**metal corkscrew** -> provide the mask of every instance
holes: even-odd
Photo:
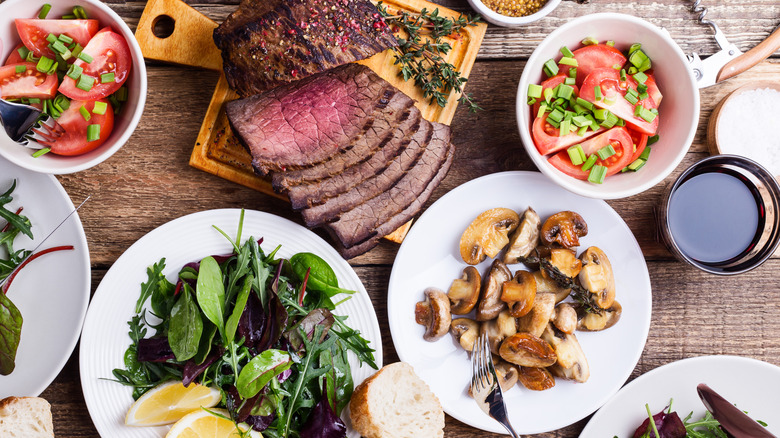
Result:
[[[701,6],[702,0],[695,0],[690,8],[691,12],[698,14],[697,20],[701,24],[707,25],[711,27],[715,34],[715,38],[717,43],[721,49],[726,49],[730,44],[721,30],[716,23],[711,20],[705,19],[708,12],[708,8]]]

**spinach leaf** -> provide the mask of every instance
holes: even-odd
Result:
[[[203,313],[212,323],[216,325],[220,333],[224,335],[224,306],[225,290],[223,280],[222,272],[218,264],[214,258],[209,256],[201,260],[200,267],[197,279],[197,287],[196,291],[197,301]]]
[[[193,358],[196,364],[202,364],[211,352],[213,346],[213,342],[217,329],[215,325],[206,320],[204,323],[204,327],[197,353]]]
[[[268,383],[273,378],[277,375],[289,369],[293,362],[289,353],[281,350],[272,349],[268,349],[256,356],[245,365],[240,372],[236,383],[236,387],[240,396],[246,399],[253,397],[259,393]]]
[[[192,297],[189,286],[185,286],[183,291],[171,310],[171,313],[168,336],[168,341],[173,351],[177,361],[185,361],[195,356],[198,352],[203,328],[203,324],[198,307]]]
[[[7,296],[0,291],[0,375],[8,375],[15,369],[15,359],[20,339],[23,320],[22,316],[19,310]]]
[[[228,344],[233,343],[240,318],[245,309],[253,281],[253,277],[251,275],[245,278],[244,284],[242,289],[239,293],[230,317],[228,319],[226,323],[225,334],[226,340]]]
[[[302,282],[308,269],[310,270],[307,287],[314,290],[322,292],[331,297],[340,293],[352,294],[356,292],[338,287],[338,280],[333,270],[327,262],[320,257],[312,253],[297,253],[290,258],[292,269],[298,279]]]

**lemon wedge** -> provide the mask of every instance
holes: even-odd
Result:
[[[216,389],[194,383],[185,388],[181,381],[171,381],[159,385],[142,395],[130,408],[125,419],[125,424],[132,426],[156,426],[174,423],[190,413],[202,407],[210,408],[217,405],[221,399],[221,393]]]
[[[215,415],[202,409],[200,409],[186,415],[180,420],[174,424],[166,436],[168,438],[241,438],[242,434],[237,429],[235,424],[229,420],[229,413],[221,409],[214,409],[210,411],[226,417],[225,418]],[[242,435],[254,438],[262,438],[262,434],[253,430],[247,435]],[[237,426],[245,433],[251,428],[243,423]]]

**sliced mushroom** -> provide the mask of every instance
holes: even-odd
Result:
[[[555,306],[555,295],[548,293],[537,293],[536,299],[534,300],[534,304],[530,312],[524,316],[517,319],[517,326],[518,332],[527,332],[537,336],[541,336],[552,316]]]
[[[578,276],[582,269],[583,262],[577,258],[574,250],[565,248],[554,248],[550,250],[549,262],[554,271],[547,269],[542,269],[542,275],[548,278],[555,280],[559,283],[566,283]]]
[[[554,280],[545,277],[541,271],[535,271],[533,275],[536,281],[537,287],[537,294],[546,293],[551,293],[555,295],[555,302],[557,303],[562,301],[570,295],[571,288],[562,287]]]
[[[510,239],[509,246],[503,257],[504,263],[509,264],[517,263],[530,255],[534,248],[538,245],[541,226],[541,220],[537,213],[529,206],[523,215],[519,226]]]
[[[476,318],[477,321],[487,321],[496,318],[500,312],[505,308],[505,303],[500,300],[503,282],[510,280],[512,276],[511,272],[504,263],[497,259],[492,263],[486,276],[484,276],[480,299],[477,307]]]
[[[519,367],[518,381],[529,390],[540,391],[549,389],[555,386],[555,380],[551,373],[546,368],[526,367]]]
[[[453,281],[449,289],[448,294],[451,304],[451,314],[461,315],[469,313],[477,304],[479,297],[481,282],[481,277],[477,269],[472,266],[468,266],[464,269],[461,277]]]
[[[521,317],[527,314],[532,308],[537,291],[536,282],[533,275],[527,271],[520,270],[516,272],[512,279],[503,283],[502,288],[501,300],[507,304],[509,311],[513,317]]]
[[[549,368],[550,371],[554,376],[572,380],[582,383],[586,382],[590,376],[588,362],[582,349],[575,335],[564,333],[558,330],[550,323],[542,335],[542,339],[549,343],[553,348],[558,359],[556,363]]]
[[[472,319],[466,318],[459,318],[452,321],[450,328],[450,332],[464,349],[470,353],[473,349],[474,343],[479,336],[480,324]]]
[[[588,231],[587,225],[583,218],[576,212],[568,211],[562,211],[551,216],[545,221],[541,228],[540,237],[543,244],[548,246],[556,243],[566,248],[570,248],[579,246],[579,238],[587,235]]]
[[[611,307],[599,313],[586,312],[581,307],[577,309],[577,311],[579,318],[577,326],[577,329],[583,331],[598,331],[608,329],[618,322],[622,314],[622,307],[618,301],[614,301]]]
[[[540,338],[529,333],[518,333],[505,339],[499,350],[500,356],[505,360],[517,365],[531,367],[547,367],[555,363],[557,359],[555,352],[549,343]]]
[[[459,247],[462,258],[467,264],[475,265],[484,260],[486,256],[493,258],[509,243],[509,234],[517,228],[520,218],[515,211],[505,208],[494,208],[481,213],[468,227],[462,234]]]
[[[579,273],[579,278],[581,285],[593,294],[597,305],[603,309],[607,309],[611,307],[615,299],[616,291],[614,275],[611,263],[605,253],[597,247],[590,247],[581,254],[580,258],[582,262],[582,269]]]
[[[503,392],[512,388],[517,383],[519,375],[518,367],[515,365],[499,359],[495,364],[495,368],[499,383]]]
[[[564,333],[571,334],[577,329],[578,323],[578,317],[577,312],[574,307],[567,303],[560,303],[555,308],[551,321],[556,328]]]
[[[424,290],[425,300],[417,303],[415,310],[415,319],[417,323],[426,327],[426,331],[423,338],[428,341],[434,341],[440,338],[446,334],[450,328],[451,322],[450,301],[446,294],[439,289],[431,287]]]
[[[492,320],[483,322],[480,327],[480,335],[486,332],[490,349],[494,354],[499,354],[499,348],[503,341],[508,337],[515,334],[517,331],[515,318],[510,315],[509,311],[505,309],[500,312],[497,318]]]

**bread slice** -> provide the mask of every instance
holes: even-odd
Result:
[[[350,403],[350,418],[354,429],[367,438],[440,438],[444,436],[444,413],[438,399],[431,391],[427,384],[420,379],[409,364],[400,361],[384,367],[357,387],[353,393]]]
[[[34,397],[10,397],[0,400],[0,437],[7,438],[54,438],[52,417],[50,404],[44,398]]]

